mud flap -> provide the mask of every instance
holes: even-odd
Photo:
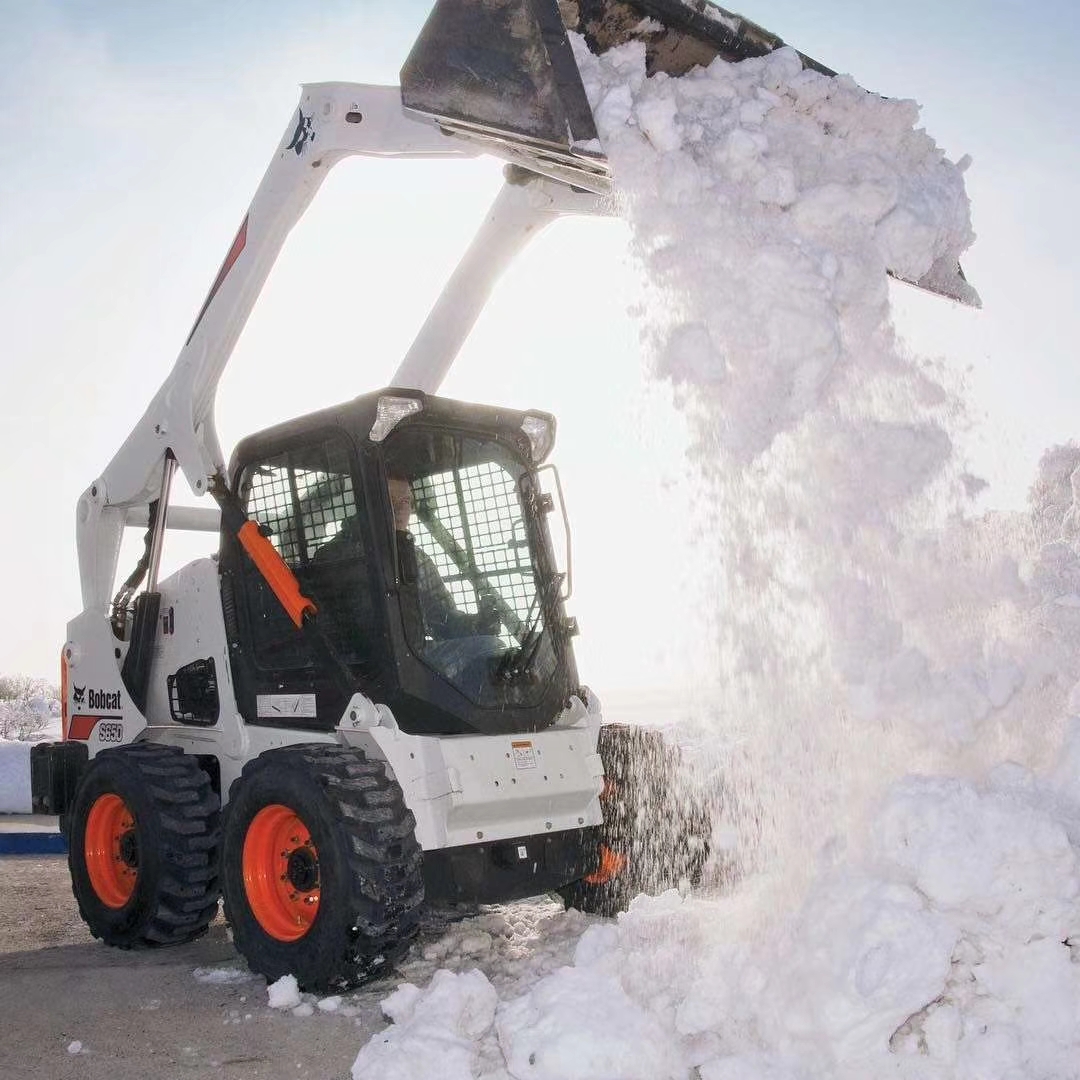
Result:
[[[87,743],[78,741],[37,743],[32,747],[30,756],[32,807],[33,814],[65,815],[73,803],[80,779],[88,764],[89,759]]]

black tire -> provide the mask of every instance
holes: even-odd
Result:
[[[400,786],[389,777],[382,762],[368,760],[361,751],[326,744],[304,744],[267,751],[247,764],[232,788],[226,816],[223,850],[223,885],[226,915],[232,926],[234,943],[254,971],[273,981],[288,973],[296,976],[301,989],[319,992],[347,989],[388,972],[407,950],[418,932],[423,898],[422,853],[415,837],[415,818],[405,805]],[[287,837],[280,852],[272,851],[261,861],[258,855],[278,807],[290,810],[306,833]],[[296,939],[286,940],[273,932],[281,903],[287,915],[297,911]],[[290,898],[259,892],[260,873],[271,890],[272,879],[281,881]],[[245,845],[251,837],[250,862],[245,868]],[[309,903],[313,914],[307,922],[303,905]],[[279,854],[282,861],[276,867],[266,864]]]
[[[633,897],[643,892],[654,896],[685,881],[698,884],[708,855],[711,818],[704,801],[681,781],[681,756],[677,747],[665,742],[660,732],[616,724],[601,726],[598,749],[605,768],[604,824],[585,836],[586,865],[599,867],[604,848],[625,861],[624,869],[601,882],[579,879],[557,891],[567,907],[611,917],[626,909]]]
[[[141,743],[100,752],[88,766],[64,823],[73,890],[80,913],[93,935],[107,944],[123,948],[150,947],[185,943],[203,934],[216,913],[218,902],[219,799],[198,762],[175,747]],[[105,811],[119,799],[123,806],[122,836],[117,836],[109,851],[100,844]],[[88,823],[97,846],[87,843]],[[109,878],[110,863],[115,869],[115,881]]]

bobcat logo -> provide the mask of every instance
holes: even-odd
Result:
[[[75,706],[83,706],[85,699],[86,687],[73,686],[73,698]]]
[[[294,150],[298,157],[302,154],[307,143],[314,140],[315,136],[313,129],[313,117],[304,115],[302,110],[298,110],[298,116],[297,125],[290,142],[284,149],[289,150]]]

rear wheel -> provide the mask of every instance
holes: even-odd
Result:
[[[125,948],[184,943],[204,933],[218,908],[217,853],[219,838],[219,802],[208,777],[196,761],[177,748],[146,743],[100,752],[88,767],[65,823],[73,890],[82,916],[93,934],[108,944]]]
[[[225,829],[223,871],[226,914],[232,926],[235,944],[252,969],[271,980],[294,973],[301,988],[317,991],[345,989],[385,973],[407,951],[417,933],[423,896],[422,854],[415,838],[415,820],[382,763],[369,760],[359,751],[322,743],[270,750],[248,764],[232,790]]]
[[[601,797],[605,822],[588,836],[586,863],[595,868],[586,876],[558,890],[566,906],[610,917],[626,909],[635,895],[643,892],[654,895],[685,882],[698,883],[708,854],[710,816],[702,800],[680,784],[681,756],[677,747],[665,742],[660,732],[616,724],[601,726],[598,748],[605,769],[605,785]]]

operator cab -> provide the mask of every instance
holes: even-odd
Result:
[[[388,390],[266,430],[239,443],[230,466],[230,482],[249,518],[256,521],[317,608],[318,631],[298,630],[233,535],[223,532],[221,554],[223,607],[239,707],[248,723],[333,728],[355,690],[389,706],[402,729],[415,734],[536,731],[549,726],[579,689],[570,640],[574,627],[562,608],[565,577],[556,565],[547,519],[556,502],[543,489],[543,462],[553,443],[555,424],[551,415],[466,404],[407,390]]]

